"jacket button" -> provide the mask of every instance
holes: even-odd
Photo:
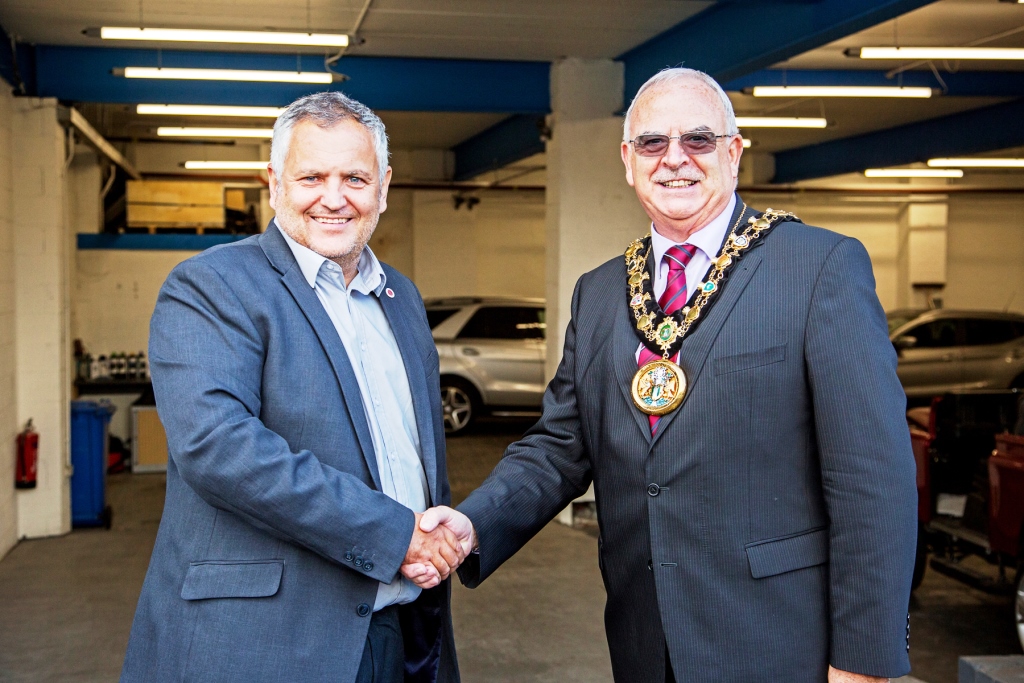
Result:
[[[655,497],[659,495],[661,489],[660,486],[652,482],[647,488],[648,496]]]
[[[347,561],[352,561],[354,557],[353,553],[349,551],[345,553],[344,558]]]
[[[356,557],[354,561],[354,565],[357,567],[362,567],[363,565],[363,561],[362,557]]]
[[[364,571],[369,572],[373,570],[374,566],[372,562],[370,561],[366,561],[363,566]]]
[[[366,617],[371,613],[371,609],[369,605],[365,603],[362,603],[357,606],[356,611],[357,615],[361,617]]]

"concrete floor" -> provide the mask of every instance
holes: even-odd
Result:
[[[110,477],[108,499],[115,511],[113,530],[78,530],[65,537],[22,542],[0,564],[0,682],[96,682],[117,680],[136,602],[162,510],[164,477],[160,475],[118,475]],[[591,534],[552,523],[478,590],[470,591],[457,584],[453,594],[453,610],[460,665],[465,682],[605,683],[612,681],[602,618],[604,595],[596,560],[596,542]],[[959,655],[1015,654],[1019,651],[1012,623],[1012,604],[1008,598],[994,598],[931,571],[911,603],[913,676],[929,683],[956,683],[956,660]],[[485,477],[525,424],[495,422],[449,444],[450,478],[455,501],[461,500]]]

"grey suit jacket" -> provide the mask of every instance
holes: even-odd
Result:
[[[391,581],[403,560],[415,524],[413,512],[381,493],[375,456],[357,382],[341,340],[277,228],[272,224],[265,234],[199,254],[176,267],[161,290],[151,324],[150,359],[159,415],[167,431],[169,454],[166,505],[134,620],[121,680],[126,682],[203,681],[355,681],[379,581]],[[411,388],[431,501],[438,505],[450,501],[439,397],[438,358],[416,286],[392,268],[383,266],[395,298],[381,297],[381,304],[396,333]],[[450,583],[427,592],[401,612],[407,644],[407,681],[458,681],[450,618]]]
[[[740,259],[699,328],[683,342],[681,361],[692,383],[681,407],[661,420],[656,438],[629,396],[638,340],[628,305],[625,265],[620,255],[582,277],[576,286],[562,361],[545,395],[542,419],[522,440],[512,445],[487,481],[459,507],[475,523],[481,552],[459,571],[464,584],[476,586],[594,480],[600,528],[599,557],[607,593],[606,628],[616,682],[664,680],[666,645],[678,679],[690,683],[822,683],[828,666],[881,677],[908,673],[907,610],[916,536],[914,463],[904,416],[905,398],[895,372],[896,358],[876,295],[868,256],[859,241],[789,221],[778,226]]]

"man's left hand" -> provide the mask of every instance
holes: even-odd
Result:
[[[828,683],[890,683],[890,678],[883,678],[848,672],[836,669],[830,666],[828,672]]]

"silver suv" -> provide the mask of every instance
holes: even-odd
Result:
[[[543,299],[493,298],[454,298],[425,300],[428,319],[439,355],[441,390],[446,434],[454,435],[464,431],[483,413],[499,416],[539,416],[544,389],[545,345],[545,304]]]
[[[908,398],[925,398],[959,390],[1024,388],[1024,315],[983,311],[948,310],[943,309],[926,311],[905,309],[887,313],[890,337],[898,353],[898,374]]]

